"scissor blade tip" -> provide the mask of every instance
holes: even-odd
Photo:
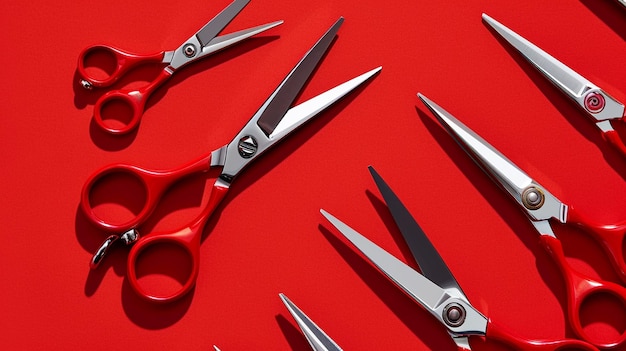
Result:
[[[382,70],[382,66],[377,67],[367,72],[362,75],[363,76],[367,78],[371,78],[369,77],[373,76],[378,73]]]
[[[497,27],[504,27],[503,25],[493,18],[485,13],[482,14],[482,19],[488,24],[492,27],[496,28]]]
[[[417,95],[420,100],[429,108],[431,109],[437,104],[434,104],[434,102],[421,93],[418,93]]]

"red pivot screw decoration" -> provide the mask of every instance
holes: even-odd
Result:
[[[588,94],[587,94],[584,100],[584,105],[587,110],[592,113],[598,113],[602,111],[605,106],[605,99],[602,94],[601,94],[597,92],[592,92]]]

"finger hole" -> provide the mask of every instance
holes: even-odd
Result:
[[[130,128],[136,112],[135,107],[127,98],[120,96],[111,96],[104,101],[99,107],[99,114],[98,118],[104,128],[108,130],[121,132]]]
[[[621,339],[626,329],[626,302],[611,292],[605,291],[601,291],[588,296],[582,303],[580,309],[581,324],[584,332],[591,342],[598,345],[605,345],[612,344]]]
[[[138,287],[149,296],[158,299],[166,299],[181,293],[188,281],[192,278],[193,260],[189,251],[184,247],[174,242],[152,244],[141,251],[135,263],[135,270]]]
[[[102,81],[109,79],[114,74],[117,69],[118,64],[118,60],[115,54],[111,51],[103,47],[95,47],[88,51],[83,58],[83,65],[84,73],[88,76],[85,78],[90,78],[95,80]]]
[[[92,212],[98,219],[111,225],[121,225],[130,221],[136,217],[143,209],[146,205],[147,201],[147,188],[143,181],[135,174],[128,171],[120,170],[116,170],[104,175],[95,182],[90,189],[89,198],[89,203]]]

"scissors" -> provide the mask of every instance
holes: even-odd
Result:
[[[298,325],[310,345],[312,350],[317,351],[342,351],[342,349],[319,327],[301,310],[289,299],[282,293],[278,295]]]
[[[125,52],[117,48],[105,45],[90,46],[82,51],[78,59],[78,73],[82,77],[80,83],[86,89],[109,87],[134,68],[140,65],[151,63],[161,63],[165,66],[156,78],[145,86],[137,90],[111,90],[99,98],[94,107],[94,118],[97,124],[106,131],[113,134],[123,134],[128,133],[137,127],[149,96],[175,73],[178,69],[218,51],[283,23],[283,21],[278,21],[221,36],[216,35],[247,5],[250,0],[235,0],[221,12],[175,50],[146,55]],[[113,126],[106,122],[102,114],[104,107],[114,101],[126,105],[132,112],[128,123],[120,127]],[[115,69],[104,78],[89,73],[88,59],[97,55],[104,57],[112,57],[115,61]]]
[[[471,350],[470,341],[473,336],[479,336],[496,341],[513,349],[522,350],[598,350],[593,346],[580,340],[536,341],[526,340],[512,335],[486,317],[472,305],[440,255],[410,213],[380,175],[370,165],[369,169],[381,194],[422,273],[419,273],[332,215],[322,209],[321,214],[381,271],[413,300],[422,306],[438,320],[446,329],[459,350]]]
[[[619,151],[622,155],[626,156],[626,146],[612,126],[611,121],[616,120],[624,122],[625,113],[625,106],[600,88],[567,66],[508,28],[487,15],[482,13],[483,20],[488,24],[517,50],[535,67],[567,96],[580,106],[587,116],[593,120],[602,133],[603,138]]]
[[[296,322],[309,343],[313,351],[342,351],[342,349],[319,327],[301,310],[282,293],[278,295]],[[217,346],[213,345],[215,351],[221,351]]]
[[[113,164],[97,172],[88,179],[82,190],[81,201],[81,208],[90,220],[103,229],[124,233],[119,236],[114,235],[108,238],[94,256],[91,262],[92,269],[98,265],[112,244],[119,239],[128,244],[135,242],[129,254],[127,266],[129,284],[141,296],[152,301],[170,301],[182,296],[192,288],[198,275],[199,257],[199,246],[204,225],[226,194],[231,184],[238,174],[250,163],[297,128],[346,95],[380,71],[382,66],[362,74],[296,106],[289,108],[330,45],[344,20],[340,18],[335,23],[306,54],[230,143],[193,162],[176,169],[164,171],[154,171],[127,164]],[[146,220],[156,206],[161,196],[173,183],[191,174],[208,171],[214,167],[222,167],[221,173],[215,181],[208,203],[201,213],[187,226],[171,233],[152,233],[139,238],[137,227]],[[173,244],[184,248],[191,259],[192,267],[189,277],[181,289],[171,294],[156,294],[148,292],[138,283],[136,269],[138,257],[143,251],[157,244]],[[96,215],[90,201],[93,187],[102,178],[112,174],[130,174],[143,183],[147,194],[143,208],[136,217],[123,223],[109,223]]]
[[[618,339],[610,342],[593,340],[582,328],[581,317],[581,307],[584,301],[594,296],[603,296],[608,293],[620,300],[626,311],[626,288],[612,282],[594,280],[576,271],[568,264],[560,241],[555,234],[550,224],[551,219],[564,224],[574,224],[584,229],[592,237],[601,242],[607,251],[621,256],[621,246],[624,239],[624,225],[614,226],[605,226],[589,225],[587,220],[570,206],[562,202],[474,132],[442,108],[421,94],[417,95],[432,112],[448,132],[489,176],[512,197],[527,216],[540,236],[541,244],[553,258],[560,270],[566,283],[568,304],[567,318],[574,331],[580,338],[601,348],[613,348],[626,342],[626,331],[622,331]]]

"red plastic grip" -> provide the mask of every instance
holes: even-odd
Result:
[[[138,90],[114,90],[105,94],[97,100],[94,109],[94,120],[102,129],[112,134],[121,135],[126,134],[134,130],[138,125],[144,112],[146,101],[151,94],[155,90],[168,79],[170,78],[172,73],[168,70],[164,69],[159,74],[152,82]],[[106,105],[114,101],[118,101],[130,107],[131,115],[129,121],[119,128],[114,127],[107,124],[102,113]]]
[[[576,211],[571,205],[568,212],[568,221],[576,224],[586,231],[593,239],[597,241],[605,252],[615,271],[618,275],[622,282],[626,284],[626,262],[624,256],[624,242],[626,234],[626,223],[621,223],[609,225],[601,225],[593,223],[584,216]]]
[[[226,195],[228,188],[214,185],[207,205],[201,213],[189,226],[171,233],[153,233],[139,239],[134,245],[130,251],[127,263],[127,269],[130,286],[142,297],[150,301],[162,303],[174,301],[186,295],[194,286],[198,275],[199,267],[200,246],[203,229],[206,222]],[[187,280],[179,290],[171,294],[162,296],[150,293],[142,288],[137,278],[136,268],[138,259],[140,255],[143,251],[157,244],[171,244],[178,245],[184,248],[191,258],[192,268]]]
[[[120,79],[124,74],[134,67],[151,62],[162,62],[164,56],[164,52],[160,52],[147,55],[136,54],[123,51],[117,48],[105,45],[96,45],[85,48],[79,55],[77,69],[81,77],[95,87],[100,88],[110,86]],[[98,54],[100,52],[106,55],[111,55],[115,60],[115,69],[107,77],[100,79],[92,76],[87,72],[86,63],[89,56]]]
[[[595,294],[611,294],[621,301],[626,310],[626,289],[618,284],[607,282],[602,282],[596,281],[584,276],[571,268],[566,260],[562,246],[559,240],[551,236],[543,235],[540,239],[541,243],[557,264],[565,280],[567,295],[567,319],[575,334],[580,338],[600,348],[614,348],[623,344],[626,340],[626,331],[622,332],[618,339],[610,342],[602,342],[594,340],[584,331],[580,318],[582,304],[584,300]]]
[[[544,341],[528,340],[514,336],[503,328],[495,324],[490,319],[489,321],[486,334],[488,338],[518,350],[531,350],[554,351],[566,351],[570,350],[593,351],[599,351],[596,347],[583,341],[570,339],[553,341]]]
[[[626,146],[618,134],[615,130],[610,130],[603,133],[603,135],[604,139],[623,155],[626,156]]]
[[[136,226],[143,222],[152,212],[156,207],[160,198],[167,189],[171,185],[182,178],[195,173],[208,171],[210,168],[211,154],[208,154],[183,166],[173,170],[159,171],[147,170],[136,166],[124,164],[115,164],[107,166],[90,176],[82,189],[80,206],[87,217],[95,224],[104,230],[118,232],[123,232]],[[128,173],[134,176],[141,181],[145,188],[146,192],[146,201],[143,207],[137,215],[128,221],[121,223],[110,223],[97,216],[92,207],[90,201],[93,188],[100,180],[115,173]]]

